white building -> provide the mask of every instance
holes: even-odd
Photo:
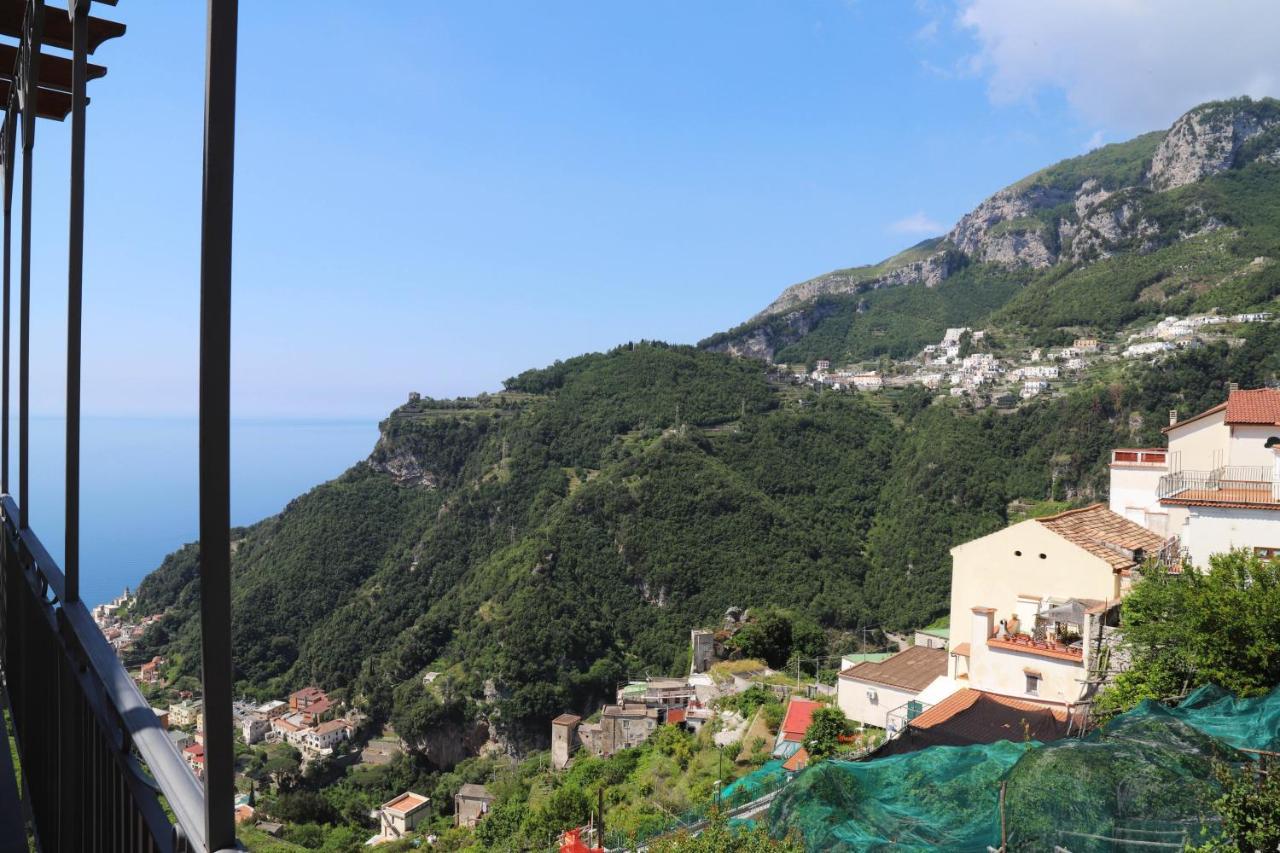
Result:
[[[958,345],[964,333],[971,331],[969,327],[956,327],[946,329],[942,342],[943,346]]]
[[[303,732],[302,742],[305,747],[314,752],[323,754],[331,750],[348,737],[348,726],[347,721],[340,719],[324,722]]]
[[[863,724],[888,730],[890,714],[897,712],[912,718],[923,709],[907,707],[936,679],[946,675],[948,654],[944,649],[913,646],[880,662],[866,661],[843,670],[837,679],[837,703],[847,718]]]
[[[1171,423],[1165,430],[1168,448],[1118,449],[1112,452],[1110,500],[1111,510],[1163,536],[1176,536],[1192,563],[1206,566],[1209,555],[1243,547],[1270,555],[1280,546],[1280,389],[1232,390],[1226,402],[1182,421],[1171,412]]]
[[[406,792],[379,807],[379,840],[398,840],[413,831],[429,817],[430,798],[411,792]]]
[[[1151,342],[1134,344],[1126,348],[1122,354],[1124,358],[1134,358],[1150,356],[1173,350],[1175,348],[1173,344],[1166,341]]]
[[[1090,683],[1087,676],[1103,624],[1114,624],[1120,599],[1129,587],[1131,571],[1162,552],[1167,540],[1098,504],[1044,518],[1027,520],[951,549],[953,561],[949,640],[950,676],[963,686],[995,694],[1068,706],[1089,697]]]
[[[1044,380],[1033,379],[1024,381],[1020,396],[1024,399],[1029,399],[1043,393],[1048,391],[1050,386],[1048,382]]]
[[[254,714],[244,717],[240,723],[242,737],[246,745],[251,745],[260,741],[271,731],[271,723],[266,717]]]
[[[1022,378],[1029,379],[1055,379],[1059,378],[1059,368],[1054,365],[1033,365],[1022,368],[1021,373]]]
[[[852,382],[855,388],[866,391],[875,390],[880,390],[883,386],[883,380],[878,372],[869,372],[854,374],[852,377]]]

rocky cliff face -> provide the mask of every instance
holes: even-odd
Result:
[[[376,471],[387,474],[399,485],[421,486],[432,489],[437,487],[437,476],[424,465],[422,461],[407,448],[396,445],[383,436],[379,441],[369,459],[369,466]]]
[[[1271,110],[1255,109],[1254,101],[1242,100],[1204,105],[1185,114],[1175,122],[1155,152],[1148,175],[1148,181],[1152,189],[1159,191],[1177,188],[1231,168],[1244,144],[1280,123],[1280,117]],[[1275,156],[1280,150],[1280,145],[1276,151],[1262,156]]]
[[[820,296],[860,293],[875,289],[917,283],[930,287],[937,286],[964,263],[963,256],[948,247],[941,249],[921,259],[873,272],[868,267],[830,273],[789,287],[772,303],[757,315],[756,319],[789,311]]]
[[[1012,266],[1047,267],[1056,260],[1056,254],[1049,241],[1045,225],[1039,216],[1042,212],[1058,206],[1071,199],[1071,194],[1060,189],[1033,185],[1028,187],[1016,186],[998,192],[962,218],[948,235],[948,239],[962,252],[975,260]]]
[[[815,326],[832,313],[834,306],[819,302],[801,309],[790,312],[763,325],[758,326],[737,337],[708,347],[712,351],[725,352],[738,357],[772,361],[776,352],[808,334]]]
[[[756,358],[770,358],[774,351],[802,337],[816,323],[812,306],[821,295],[859,294],[880,288],[920,284],[933,288],[970,262],[1033,273],[1062,264],[1086,264],[1123,251],[1145,252],[1221,228],[1225,224],[1189,203],[1180,221],[1165,214],[1160,221],[1144,212],[1151,194],[1168,192],[1254,160],[1280,163],[1280,100],[1241,98],[1202,105],[1181,116],[1163,136],[1152,134],[1055,165],[992,195],[963,217],[927,254],[914,250],[878,265],[834,272],[793,285],[756,316],[738,337],[725,341],[720,335],[711,348]],[[781,317],[781,323],[762,324],[769,319]]]

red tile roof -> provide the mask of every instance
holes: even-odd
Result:
[[[790,741],[798,741],[803,740],[804,735],[811,723],[814,711],[823,705],[819,702],[793,697],[787,707],[785,716],[780,728],[785,740]]]
[[[1077,509],[1038,519],[1039,523],[1060,536],[1107,562],[1117,571],[1133,568],[1137,564],[1133,552],[1140,549],[1148,554],[1157,554],[1163,547],[1166,540],[1143,527],[1109,510],[1106,505],[1100,503]]]
[[[1226,405],[1226,424],[1280,425],[1280,390],[1264,388],[1251,390],[1238,390],[1230,392]]]
[[[1045,741],[1057,739],[1066,734],[1067,712],[1062,707],[1007,697],[970,688],[963,688],[914,718],[908,725],[914,732],[925,733],[930,744],[944,743],[954,745],[989,743],[1005,740],[1018,741],[1024,739],[1028,732],[1033,739]]]
[[[676,724],[685,722],[686,713],[686,709],[682,708],[672,708],[667,711],[666,718],[666,722],[669,724]]]
[[[794,753],[783,763],[782,769],[787,772],[795,772],[805,769],[809,762],[809,753],[802,747]]]
[[[944,649],[913,646],[880,662],[864,661],[841,672],[841,677],[851,678],[918,693],[939,676],[945,675],[947,668],[947,653]]]
[[[568,713],[565,713],[558,716],[552,720],[552,724],[563,726],[576,724],[582,720],[580,716]]]

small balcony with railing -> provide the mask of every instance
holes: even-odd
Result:
[[[1157,495],[1161,502],[1190,505],[1273,508],[1280,507],[1280,485],[1272,466],[1222,466],[1208,471],[1184,470],[1162,476],[1159,481]]]

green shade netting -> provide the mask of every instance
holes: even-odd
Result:
[[[1257,699],[1237,700],[1214,686],[1197,690],[1174,710],[1147,701],[1082,739],[933,748],[864,762],[825,761],[804,772],[778,795],[766,818],[775,838],[797,831],[809,850],[983,850],[1001,845],[999,782],[1006,782],[1006,822],[1009,846],[1015,850],[1052,850],[1057,845],[1075,852],[1121,850],[1172,851],[1213,834],[1218,826],[1213,804],[1220,792],[1212,771],[1215,759],[1239,764],[1247,758],[1237,749],[1275,749],[1280,735],[1280,689]]]

